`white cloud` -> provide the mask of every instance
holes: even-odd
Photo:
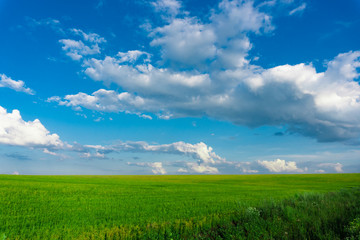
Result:
[[[144,119],[152,120],[153,118],[151,116],[144,114],[137,114],[138,116]]]
[[[246,62],[247,52],[251,49],[251,45],[247,36],[248,31],[258,33],[272,31],[274,27],[272,25],[270,16],[260,11],[255,7],[253,1],[244,1],[238,0],[230,1],[224,0],[219,5],[217,11],[213,11],[208,23],[204,24],[196,17],[173,18],[167,25],[152,29],[149,36],[153,38],[150,46],[161,47],[162,58],[164,63],[169,63],[173,68],[190,67],[197,67],[201,69],[209,67],[226,68],[243,66]]]
[[[96,99],[98,110],[121,109],[128,107],[130,112],[152,112],[162,118],[189,117],[199,117],[204,115],[218,119],[231,121],[236,124],[254,127],[265,125],[287,125],[290,132],[297,132],[307,136],[315,137],[320,141],[342,141],[358,137],[360,133],[360,119],[356,117],[360,114],[360,86],[355,80],[358,76],[357,69],[359,65],[360,52],[350,52],[345,54],[341,54],[328,63],[328,69],[324,72],[319,72],[310,64],[284,65],[268,69],[255,68],[251,66],[223,71],[214,71],[204,74],[197,74],[193,72],[179,72],[156,68],[149,64],[132,66],[122,64],[115,58],[107,57],[103,60],[90,59],[87,63],[86,74],[95,80],[116,83],[128,92],[120,93],[144,100],[144,104],[122,106],[123,102],[114,97],[109,98],[108,95],[118,95],[113,92],[107,92]],[[67,106],[82,106],[90,109],[94,109],[93,105],[87,106],[82,102],[78,102],[73,98],[67,97]],[[92,99],[87,94],[79,93],[84,98]]]
[[[81,59],[86,56],[91,55],[99,54],[101,52],[100,49],[99,44],[105,43],[106,41],[104,38],[95,33],[86,33],[80,29],[76,29],[72,28],[74,29],[70,29],[70,32],[82,38],[82,40],[66,39],[60,39],[59,42],[63,45],[62,48],[69,57],[73,60],[77,61]]]
[[[155,10],[159,12],[163,12],[172,17],[176,16],[179,12],[181,7],[181,3],[179,1],[175,0],[158,0],[151,3]]]
[[[184,168],[180,168],[176,171],[179,173],[188,173],[188,170]]]
[[[209,27],[198,22],[197,18],[187,18],[183,19],[175,19],[168,25],[154,29],[151,34],[154,38],[150,44],[152,46],[161,46],[162,57],[165,61],[170,60],[173,65],[180,64],[184,66],[191,66],[201,64],[208,59],[214,58],[216,51],[215,43],[216,37],[214,31]]]
[[[307,3],[302,3],[301,5],[294,9],[289,12],[289,15],[300,14],[304,11],[307,5],[305,4]]]
[[[254,1],[233,0],[233,1],[224,0],[220,2],[218,12],[214,13],[211,18],[212,22],[216,27],[216,31],[219,38],[226,39],[233,38],[243,33],[247,32],[251,32],[260,33],[260,31],[269,32],[267,31],[271,31],[275,28],[271,23],[271,16],[263,12],[259,11],[259,9],[254,6]]]
[[[321,169],[317,170],[315,170],[315,173],[325,173],[325,170]]]
[[[0,74],[0,87],[9,88],[14,90],[18,92],[24,92],[31,95],[34,95],[35,93],[32,89],[28,88],[25,87],[25,83],[23,81],[19,80],[14,80],[4,74]]]
[[[58,41],[63,44],[62,48],[71,59],[76,60],[80,60],[83,56],[92,55],[100,53],[100,49],[98,45],[97,44],[90,46],[90,47],[86,45],[80,40],[78,41],[70,39],[62,39]]]
[[[86,108],[93,110],[109,112],[128,112],[147,117],[151,113],[163,119],[206,116],[215,119],[229,121],[235,124],[256,127],[266,125],[287,127],[287,131],[313,137],[322,142],[358,140],[360,133],[360,87],[358,83],[360,61],[360,52],[356,51],[340,54],[327,64],[327,71],[318,72],[312,64],[283,65],[267,69],[252,64],[247,58],[252,45],[249,38],[250,33],[260,34],[274,30],[270,16],[254,5],[254,1],[224,0],[211,13],[209,19],[203,21],[185,14],[183,18],[173,18],[163,26],[150,29],[151,46],[160,51],[161,59],[152,65],[150,54],[137,50],[121,52],[115,56],[107,56],[103,59],[89,58],[78,51],[69,51],[73,58],[82,59],[85,74],[96,81],[101,81],[110,86],[113,82],[122,89],[122,93],[100,89],[92,94],[80,93],[68,96],[57,102],[75,109]],[[126,99],[119,99],[119,95],[126,96]],[[141,99],[142,104],[137,103],[136,99]]]
[[[96,154],[107,154],[115,152],[126,152],[147,153],[151,152],[153,153],[172,154],[186,156],[193,158],[197,162],[184,162],[181,172],[210,173],[210,174],[219,173],[218,169],[213,166],[221,164],[227,164],[226,160],[215,153],[211,147],[202,142],[196,144],[192,144],[183,142],[177,142],[169,144],[163,144],[151,145],[145,142],[127,142],[122,142],[112,145],[108,146],[94,145],[83,145],[85,146],[78,145],[74,146],[74,150],[82,153],[86,157],[92,157]],[[137,164],[131,164],[132,165],[139,165]],[[143,163],[139,164],[143,166]]]
[[[183,155],[189,156],[197,160],[202,164],[214,164],[219,163],[227,161],[215,153],[211,147],[202,142],[195,144],[186,143],[181,141],[173,143],[169,144],[151,145],[145,142],[126,142],[115,145],[111,148],[121,151],[144,152],[152,152]]]
[[[163,162],[150,162],[134,163],[128,162],[128,165],[132,165],[144,167],[149,167],[153,169],[151,170],[153,173],[154,174],[159,174],[163,175],[167,173],[165,169],[163,168],[162,163]]]
[[[92,43],[101,44],[99,43],[104,43],[107,41],[104,38],[99,35],[95,33],[86,33],[80,29],[76,29],[74,28],[70,30],[70,31],[77,35],[81,36],[85,41]]]
[[[89,77],[97,81],[103,81],[107,83],[111,83],[113,82],[132,92],[138,92],[145,95],[143,97],[154,95],[160,98],[163,96],[171,96],[178,95],[178,97],[185,97],[184,92],[198,93],[202,91],[206,91],[206,89],[210,84],[210,80],[208,74],[200,74],[196,72],[174,72],[165,68],[156,68],[149,64],[141,64],[134,66],[127,65],[120,62],[119,59],[111,57],[107,57],[103,60],[91,59],[85,62],[86,69],[85,72]],[[175,87],[178,91],[173,91]]]
[[[258,173],[259,171],[258,170],[248,169],[243,169],[242,171],[245,173]]]
[[[61,97],[57,96],[51,96],[53,97],[49,97],[46,101],[47,102],[60,102],[61,101]]]
[[[0,106],[0,143],[3,144],[18,146],[34,147],[43,148],[60,148],[64,147],[64,143],[62,142],[57,134],[51,134],[41,123],[38,119],[31,121],[26,122],[22,118],[18,110],[13,110],[11,114],[6,112],[8,111]]]
[[[320,163],[322,164],[318,164],[317,166],[323,168],[327,168],[334,169],[336,172],[341,173],[343,172],[343,168],[342,170],[343,165],[340,163]]]
[[[252,169],[251,170],[252,165],[254,165],[253,163],[249,162],[235,162],[231,164],[235,165],[235,168],[240,168],[243,173],[258,173],[259,171],[260,170]]]
[[[133,63],[137,61],[141,56],[145,56],[145,61],[148,62],[150,61],[150,54],[146,52],[137,50],[129,50],[131,51],[124,52],[120,52],[116,55],[120,57],[119,60],[119,62],[126,62]]]
[[[43,150],[44,153],[55,156],[58,156],[58,154],[49,150],[46,148]]]
[[[190,170],[197,173],[214,174],[220,173],[219,172],[219,171],[216,167],[212,167],[206,164],[205,164],[187,163],[187,166],[189,169]]]
[[[150,103],[151,106],[151,100],[149,101],[138,96],[134,96],[134,95],[127,92],[117,93],[112,90],[101,89],[90,95],[84,93],[80,93],[73,95],[66,95],[63,100],[59,96],[54,96],[47,99],[48,103],[52,101],[57,102],[61,105],[72,107],[76,110],[81,110],[81,108],[104,112],[124,112],[130,114],[135,114],[142,118],[151,120],[153,118],[150,116],[137,111],[146,111]]]
[[[296,166],[296,162],[288,161],[287,163],[285,160],[277,159],[273,161],[257,161],[259,165],[263,166],[271,172],[277,172],[275,173],[284,172],[304,172],[304,170],[299,168]]]

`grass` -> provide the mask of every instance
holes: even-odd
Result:
[[[342,220],[338,223],[349,225],[352,220],[356,225],[356,210],[360,202],[356,190],[340,191],[333,196],[324,194],[342,189],[360,186],[360,174],[323,174],[321,175],[226,175],[204,176],[20,176],[0,175],[0,240],[5,239],[110,239],[131,238],[166,239],[193,238],[214,239],[229,238],[240,239],[247,236],[251,239],[251,229],[262,228],[263,235],[254,237],[271,239],[274,235],[266,235],[273,225],[278,227],[272,232],[281,232],[281,238],[285,238],[298,230],[296,227],[286,227],[288,223],[296,219],[308,219],[310,223],[316,218],[316,208],[312,209],[306,204],[315,203],[314,206],[323,206],[331,212],[336,212]],[[329,226],[319,220],[317,232]],[[358,205],[351,205],[352,211],[346,204],[357,200]],[[253,217],[259,225],[248,220],[249,216]],[[303,208],[311,210],[300,213]],[[281,221],[275,219],[271,216],[280,217]],[[331,214],[324,215],[328,219]],[[303,220],[302,226],[307,226]],[[346,229],[345,225],[341,228]]]

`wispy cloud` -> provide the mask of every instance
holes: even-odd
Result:
[[[306,3],[302,3],[301,5],[294,9],[289,12],[289,15],[300,14],[305,10],[307,5]]]
[[[0,74],[0,87],[13,89],[14,90],[18,92],[22,92],[32,95],[36,94],[35,93],[35,91],[29,88],[27,88],[25,87],[25,83],[21,80],[14,80],[4,74]]]
[[[60,21],[57,19],[52,18],[40,19],[35,19],[30,17],[26,17],[26,21],[28,26],[33,28],[40,27],[45,27],[49,28],[58,33],[64,35],[66,31],[63,28]]]

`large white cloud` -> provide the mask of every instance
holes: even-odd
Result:
[[[18,146],[34,147],[43,148],[62,148],[64,145],[57,134],[51,134],[41,123],[37,118],[33,121],[24,121],[21,116],[19,110],[14,110],[10,113],[7,112],[7,110],[0,106],[0,143],[3,144]]]
[[[124,63],[122,58],[106,56],[104,60],[100,60],[92,58],[88,60],[84,63],[86,67],[85,73],[94,80],[99,81],[103,81],[107,83],[115,83],[132,92],[138,92],[145,96],[155,96],[159,98],[166,96],[175,96],[183,98],[188,97],[182,93],[187,92],[191,92],[194,94],[199,94],[207,89],[210,84],[209,74],[200,74],[195,71],[191,72],[175,72],[166,68],[158,68],[146,63],[134,66]],[[173,90],[177,88],[177,92]]]
[[[269,15],[263,12],[252,1],[224,0],[212,12],[206,22],[183,13],[165,21],[164,25],[150,29],[151,46],[156,53],[158,49],[162,60],[151,63],[150,54],[137,50],[122,52],[114,56],[107,56],[102,59],[86,58],[82,64],[85,74],[96,81],[101,81],[108,85],[115,83],[123,90],[119,93],[102,89],[91,94],[79,93],[68,95],[58,102],[66,106],[87,108],[92,110],[118,112],[128,111],[138,114],[142,112],[157,114],[160,118],[196,117],[206,116],[220,120],[230,121],[236,124],[256,127],[264,125],[285,126],[290,131],[313,137],[320,141],[337,141],[358,140],[360,132],[360,87],[358,82],[360,62],[360,51],[352,51],[340,54],[327,63],[326,71],[320,72],[310,63],[302,63],[294,65],[283,65],[267,69],[252,64],[248,56],[251,47],[250,34],[260,34],[274,29]],[[154,6],[172,6],[177,1],[156,1]],[[176,11],[181,11],[178,6]]]
[[[310,64],[284,65],[268,69],[264,69],[251,67],[193,75],[188,72],[175,73],[165,69],[158,69],[150,65],[129,66],[118,63],[112,57],[104,60],[92,60],[92,65],[86,71],[90,77],[107,82],[115,82],[129,92],[117,93],[112,91],[100,90],[90,95],[82,93],[65,96],[66,106],[78,106],[105,111],[123,111],[127,108],[131,112],[144,111],[160,115],[164,113],[171,117],[181,117],[188,116],[197,117],[205,115],[218,119],[231,121],[236,124],[254,127],[265,125],[285,125],[291,131],[314,137],[321,141],[338,141],[358,138],[360,131],[360,119],[356,117],[360,114],[360,86],[355,80],[358,76],[356,69],[359,65],[360,52],[350,52],[345,54],[341,54],[328,63],[328,69],[324,72],[319,72]],[[120,100],[117,96],[127,95],[129,99],[142,99],[143,104],[139,105],[134,102]]]
[[[224,68],[239,67],[248,62],[245,58],[248,51],[252,48],[246,33],[252,32],[257,33],[270,31],[274,28],[271,23],[271,17],[254,7],[254,1],[244,1],[240,0],[230,1],[224,0],[219,5],[217,11],[212,12],[209,23],[202,23],[197,17],[189,17],[185,14],[185,18],[174,18],[166,25],[151,29],[149,36],[153,38],[150,44],[152,46],[159,47],[162,55],[163,62],[175,68],[183,67],[187,68],[192,67],[196,67],[202,69],[210,67],[213,68]]]
[[[0,74],[0,88],[3,87],[12,89],[19,92],[23,92],[32,95],[36,94],[35,93],[32,89],[28,88],[25,87],[25,83],[23,81],[19,80],[14,80],[4,74]]]

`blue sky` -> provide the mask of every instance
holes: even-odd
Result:
[[[139,0],[47,1],[43,0],[25,1],[0,0],[0,126],[0,174],[247,174],[360,172],[360,92],[359,79],[360,57],[360,3],[356,0],[342,1],[313,1],[291,0],[251,1],[232,0],[215,1]]]

